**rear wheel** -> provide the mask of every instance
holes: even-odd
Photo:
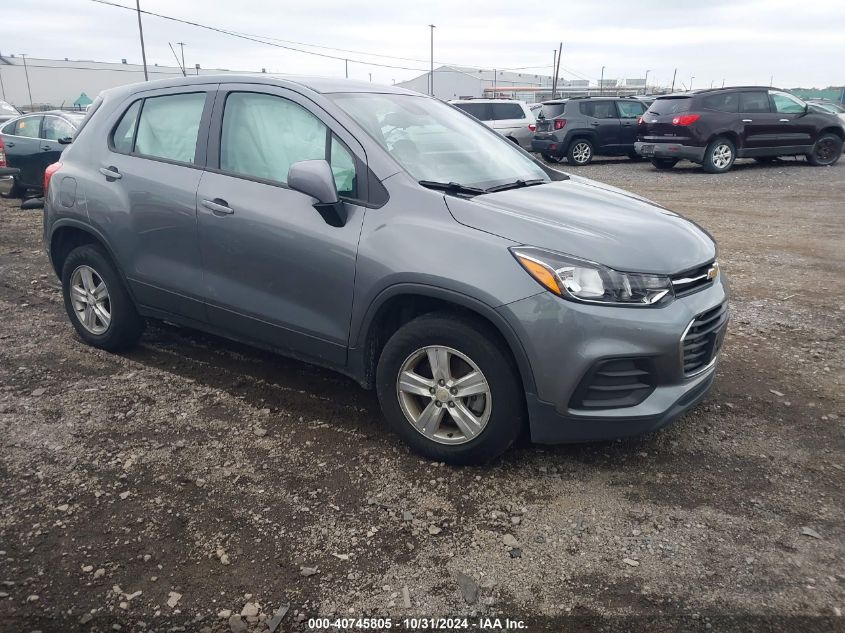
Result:
[[[65,260],[62,271],[62,285],[65,307],[72,324],[81,338],[89,345],[110,351],[116,351],[135,345],[144,329],[144,320],[138,313],[112,261],[102,248],[91,243],[74,249]]]
[[[660,170],[665,170],[672,169],[677,163],[679,159],[669,158],[652,158],[651,163],[654,167]]]
[[[416,452],[429,458],[454,464],[482,463],[498,457],[515,441],[524,424],[524,400],[519,376],[497,335],[483,322],[468,317],[446,313],[434,313],[419,317],[402,326],[387,342],[378,361],[376,384],[381,407],[390,427]]]
[[[729,170],[732,166],[736,157],[736,151],[734,143],[730,139],[723,137],[718,137],[709,144],[705,152],[703,167],[704,171],[711,173],[723,173]]]
[[[543,153],[541,154],[544,160],[551,163],[558,163],[561,161],[561,157],[557,157],[547,153]]]
[[[827,166],[835,164],[841,157],[843,150],[843,141],[835,133],[825,133],[816,142],[811,152],[807,155],[807,159],[810,164],[816,166]]]
[[[593,145],[588,139],[575,139],[570,145],[567,154],[568,163],[580,166],[589,164],[593,158]]]

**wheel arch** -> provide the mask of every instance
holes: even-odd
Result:
[[[708,139],[705,147],[709,146],[712,142],[718,138],[726,138],[733,143],[735,150],[739,150],[743,148],[741,137],[738,133],[732,130],[724,130],[711,134]]]
[[[49,258],[55,274],[61,279],[64,261],[71,251],[80,246],[90,244],[98,245],[104,249],[114,265],[116,270],[124,283],[125,287],[129,288],[127,281],[115,255],[104,236],[88,224],[71,219],[62,219],[55,222],[51,228],[48,247]]]
[[[817,139],[824,135],[828,133],[832,133],[836,135],[845,143],[845,128],[833,126],[829,126],[822,129],[819,133]]]
[[[370,305],[355,336],[350,339],[354,344],[350,346],[348,364],[351,373],[364,388],[372,388],[375,378],[375,369],[382,349],[388,338],[404,324],[420,315],[437,311],[451,311],[471,316],[485,322],[499,337],[509,353],[520,376],[525,393],[532,393],[536,391],[533,375],[527,355],[516,334],[508,323],[494,308],[474,298],[455,291],[414,283],[400,283],[389,287],[381,292]]]

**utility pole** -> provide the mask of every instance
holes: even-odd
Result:
[[[690,92],[692,89],[693,81],[695,77],[696,76],[691,76],[689,87]]]
[[[552,81],[552,93],[551,97],[554,99],[557,80],[557,50],[553,48],[553,60],[551,77]]]
[[[26,62],[26,54],[21,53],[21,57],[23,58],[23,63],[25,71],[26,80],[29,98],[30,106],[30,110],[32,111],[33,100],[32,97],[29,77],[28,74],[28,70]]]
[[[559,44],[554,75],[555,93],[558,84],[558,80],[560,73],[560,67],[562,56],[562,40]]]
[[[0,69],[0,92],[2,95],[3,100],[6,100],[5,90],[2,78],[2,69]]]
[[[600,95],[603,94],[603,80],[605,68],[605,66],[602,66],[601,72],[600,85],[599,84],[600,91]]]
[[[368,73],[369,75],[369,81],[372,82],[372,73]]]
[[[348,59],[345,59],[345,76],[347,80],[348,78]]]
[[[434,96],[434,78],[433,71],[434,73],[433,50],[433,40],[435,25],[430,24],[430,65],[430,96]]]
[[[674,69],[674,70],[672,82],[670,92],[674,92],[674,88],[677,72],[677,68]]]
[[[141,46],[142,58],[144,70],[145,81],[149,80],[148,74],[143,35],[142,23],[140,5],[140,0],[136,0],[136,6],[138,22],[140,42]]]
[[[183,75],[185,74],[185,70],[184,47],[185,43],[183,42],[177,42],[180,46],[181,52],[181,63],[183,71]]]
[[[168,44],[177,62],[183,75],[183,77],[186,77],[186,70],[184,64],[184,59],[181,63],[179,59],[179,58],[176,54],[174,49],[172,45],[168,41]]]
[[[650,73],[650,69],[647,69],[645,74],[644,89],[644,94],[647,94],[648,92],[647,82],[649,71]]]

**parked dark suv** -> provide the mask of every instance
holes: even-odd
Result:
[[[724,173],[731,168],[736,158],[750,157],[764,163],[782,155],[805,155],[812,165],[832,165],[838,161],[842,153],[845,132],[836,116],[813,110],[807,104],[791,94],[766,87],[732,87],[669,95],[657,98],[639,122],[636,150],[641,156],[650,158],[657,169],[670,169],[682,158],[701,164],[706,172]]]
[[[627,155],[633,159],[639,158],[634,149],[637,131],[637,120],[646,110],[647,106],[637,99],[609,97],[583,97],[544,102],[537,120],[537,129],[531,145],[532,151],[540,153],[547,161],[557,162],[566,157],[571,165],[585,165],[590,163],[595,155]]]

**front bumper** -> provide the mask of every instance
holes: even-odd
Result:
[[[634,148],[637,154],[646,158],[668,158],[685,159],[699,163],[703,162],[706,148],[675,143],[658,143],[642,141],[635,142]]]
[[[688,326],[695,317],[727,301],[727,291],[720,278],[705,290],[681,298],[662,308],[623,308],[580,304],[564,300],[546,292],[497,308],[518,334],[531,366],[537,393],[526,394],[532,440],[541,443],[560,443],[605,440],[653,431],[669,424],[705,397],[713,382],[716,360],[694,375],[686,376],[683,371],[681,341]],[[601,360],[619,358],[645,358],[653,369],[654,389],[636,405],[611,408],[573,408],[574,397],[582,380]]]

